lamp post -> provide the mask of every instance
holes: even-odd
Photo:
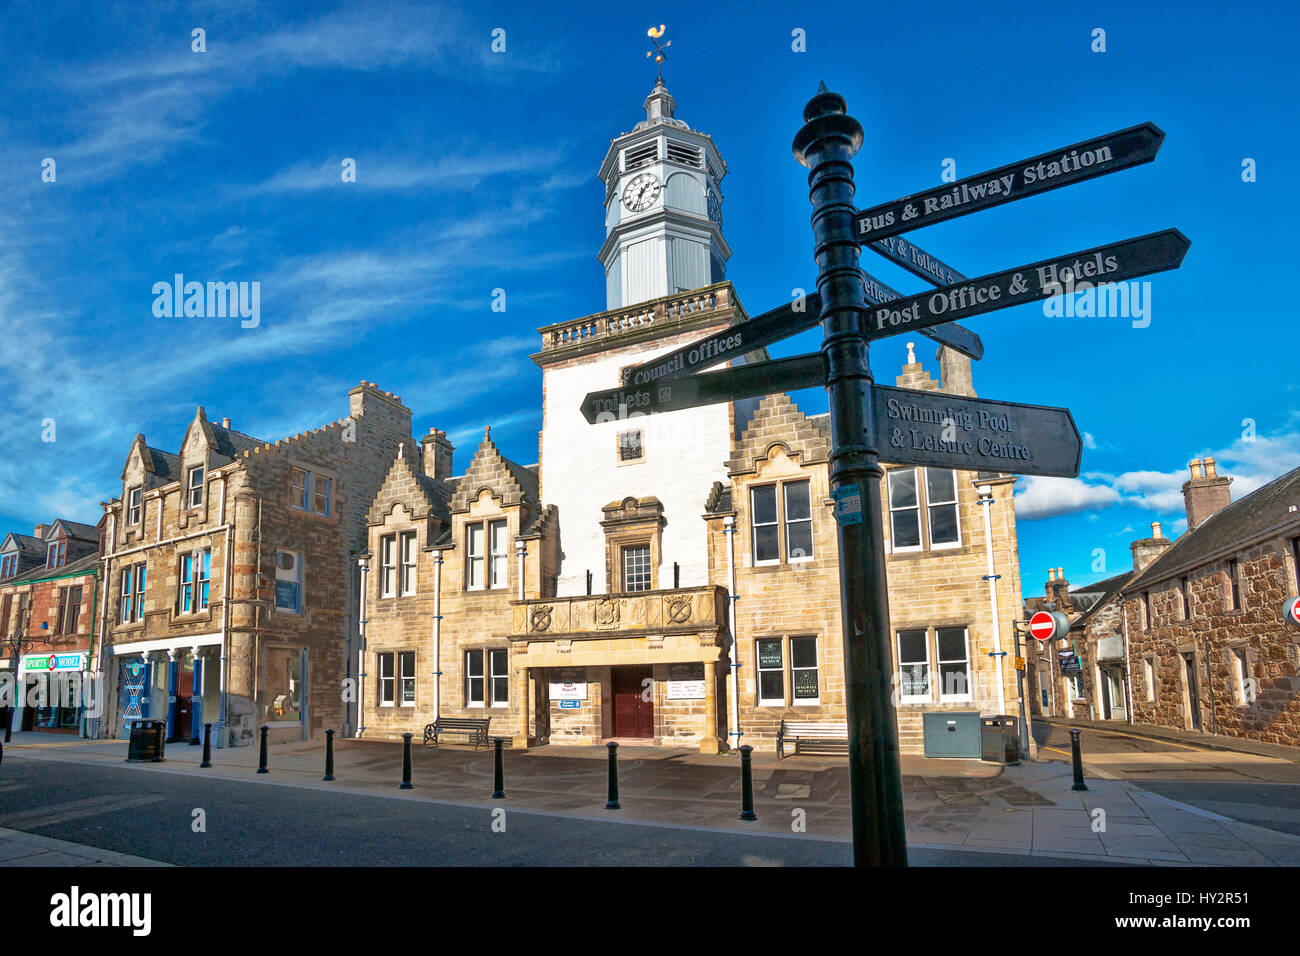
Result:
[[[13,714],[20,699],[21,688],[19,684],[19,667],[22,655],[32,649],[36,643],[27,636],[31,613],[31,604],[30,595],[24,595],[27,599],[20,608],[19,618],[16,632],[5,635],[3,643],[10,653],[14,683],[13,700],[14,706],[6,705],[3,709],[5,714],[4,725],[4,740],[7,744],[11,739]]]

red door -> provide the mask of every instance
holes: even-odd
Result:
[[[614,701],[614,737],[652,738],[654,734],[653,703],[651,669],[626,667],[612,669],[612,678]]]
[[[180,668],[178,675],[178,684],[176,692],[177,700],[175,734],[175,740],[187,741],[191,739],[192,728],[191,721],[192,716],[193,672]]]

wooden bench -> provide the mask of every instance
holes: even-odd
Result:
[[[485,748],[488,744],[488,731],[490,718],[453,718],[441,717],[425,727],[423,746],[428,747],[431,741],[436,748],[439,743],[439,735],[447,733],[462,734],[467,736],[477,750],[481,744]]]
[[[824,753],[848,754],[848,737],[847,722],[783,721],[777,735],[777,755],[779,760],[783,757],[786,740],[794,741],[794,754],[814,748]]]

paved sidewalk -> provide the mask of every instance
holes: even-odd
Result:
[[[1049,726],[1099,731],[1115,731],[1143,736],[1166,742],[1182,744],[1214,750],[1258,755],[1300,763],[1300,748],[1233,737],[1222,734],[1182,730],[1160,726],[1136,723],[1128,724],[1122,721],[1102,721],[1082,719],[1050,718],[1034,717],[1034,725],[1045,724]],[[1081,747],[1087,760],[1086,733],[1081,739]]]
[[[164,867],[170,864],[10,829],[0,828],[0,866],[7,867]]]
[[[213,768],[199,769],[201,748],[169,744],[164,763],[126,763],[123,741],[49,742],[24,733],[5,749],[6,759],[58,760],[122,767],[123,773],[202,776],[390,798],[620,822],[846,841],[850,833],[847,767],[842,759],[798,756],[779,761],[765,755],[754,760],[756,822],[741,823],[738,758],[651,747],[619,747],[620,811],[605,810],[607,757],[605,747],[548,747],[504,753],[506,800],[492,801],[493,753],[460,747],[413,751],[413,790],[400,791],[402,747],[390,740],[336,740],[335,782],[323,782],[323,742],[270,746],[268,774],[257,774],[257,747],[213,751]],[[989,763],[904,757],[903,780],[909,846],[991,852],[1132,864],[1187,865],[1300,865],[1300,837],[1239,822],[1150,793],[1130,781],[1089,778],[1087,792],[1073,792],[1069,763],[1050,761],[1004,767]]]

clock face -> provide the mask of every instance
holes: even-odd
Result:
[[[661,189],[661,183],[653,174],[645,173],[636,176],[628,184],[622,193],[622,201],[626,208],[633,212],[641,212],[653,206],[658,200]]]

